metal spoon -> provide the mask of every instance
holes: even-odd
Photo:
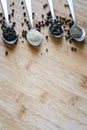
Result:
[[[41,33],[35,29],[34,28],[32,17],[32,13],[31,0],[25,0],[26,5],[29,17],[30,21],[31,27],[30,31],[28,31],[26,36],[27,40],[31,45],[36,46],[40,45],[43,39],[43,37]],[[31,33],[37,34],[41,36],[40,37],[39,40],[35,40],[35,41],[30,40],[30,37],[29,37]]]
[[[7,1],[8,0],[1,0],[2,5],[5,17],[6,21],[6,27],[11,27],[10,22],[8,16]],[[14,30],[16,34],[16,38],[14,40],[10,41],[9,41],[3,37],[3,39],[6,43],[10,44],[14,44],[18,39],[18,35],[16,31]]]
[[[74,0],[68,0],[68,2],[72,16],[74,23],[74,24],[70,29],[70,34],[72,37],[74,39],[79,42],[83,41],[85,38],[85,32],[83,28],[77,25],[76,24],[76,20],[75,11],[74,7],[75,9],[74,4]],[[72,34],[72,30],[74,30],[74,28],[78,28],[79,31],[80,29],[81,35],[80,37],[76,37]]]
[[[55,33],[51,32],[51,23],[48,28],[50,34],[54,37],[58,38],[62,36],[63,34],[63,28],[60,24],[60,27],[58,29],[61,33],[57,35],[58,34],[53,34]],[[52,0],[48,0],[49,5],[52,17],[53,23],[53,25],[56,19],[54,13],[53,5],[53,1]]]

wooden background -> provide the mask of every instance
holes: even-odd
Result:
[[[22,28],[27,30],[27,26],[22,27],[21,24],[23,21],[23,11],[20,0],[13,0],[8,0],[9,14],[11,9],[15,8],[15,16],[11,19],[16,22],[16,29],[19,34],[19,40],[16,46],[9,46],[4,43],[1,38],[2,36],[2,32],[0,29],[0,130],[87,130],[87,36],[84,42],[80,44],[74,42],[70,45],[68,41],[66,41],[64,37],[60,39],[53,39],[50,35],[48,41],[45,38],[48,33],[47,26],[42,29],[43,36],[44,35],[44,40],[40,47],[35,48],[29,45],[29,43],[21,36]],[[76,13],[77,19],[77,23],[82,26],[85,30],[87,34],[87,0],[75,0]],[[33,11],[35,12],[35,17],[34,22],[36,23],[39,19],[40,21],[42,12],[45,16],[49,9],[43,9],[43,4],[47,3],[47,0],[32,0]],[[67,0],[53,0],[55,10],[55,14],[64,17],[69,18],[69,12],[70,14],[69,8],[65,8],[63,4],[67,4]],[[78,52],[71,52],[71,46],[76,47]],[[14,7],[9,6],[13,1],[15,2]],[[8,56],[5,55],[5,51],[8,51]],[[0,10],[2,10],[1,5]],[[48,49],[48,52],[45,50]],[[24,39],[24,43],[22,42]]]

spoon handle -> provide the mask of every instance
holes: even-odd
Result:
[[[8,14],[7,1],[8,0],[1,0],[2,5],[5,17],[7,26],[11,26],[10,25]]]
[[[33,28],[33,24],[32,15],[32,9],[31,4],[31,0],[25,0],[26,5],[29,17],[31,26],[31,28]]]
[[[75,13],[74,0],[68,0],[68,2],[71,13],[74,23],[75,24],[76,24],[76,20]]]
[[[52,0],[48,0],[49,5],[52,16],[53,22],[55,19],[55,18],[53,6],[53,1]]]

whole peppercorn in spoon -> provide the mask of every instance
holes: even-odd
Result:
[[[3,25],[2,29],[3,31],[2,36],[3,34],[3,39],[6,43],[11,44],[13,44],[17,42],[18,38],[18,34],[17,33],[11,25],[9,19],[8,14],[7,1],[8,0],[1,0],[1,2],[3,9],[5,17],[6,23],[7,24]]]
[[[63,28],[61,24],[61,22],[58,22],[55,17],[54,13],[53,4],[52,0],[48,0],[49,5],[52,17],[52,20],[48,28],[50,34],[54,37],[58,38],[62,36],[63,34]]]

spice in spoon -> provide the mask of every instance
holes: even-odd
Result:
[[[17,36],[16,32],[13,27],[7,27],[5,26],[1,29],[3,29],[3,38],[9,42],[13,41],[13,40],[17,39],[18,36]]]
[[[27,39],[29,43],[30,41],[30,44],[34,46],[38,46],[40,43],[41,41],[42,43],[43,38],[42,34],[38,31],[35,29],[31,29],[31,30],[27,32]]]
[[[80,38],[81,37],[83,33],[81,28],[80,28],[76,25],[74,26],[70,29],[70,32],[71,36],[72,36],[76,38]]]
[[[50,24],[49,29],[51,33],[52,34],[56,36],[60,36],[63,32],[63,30],[61,24],[61,23],[54,21],[54,23]]]

